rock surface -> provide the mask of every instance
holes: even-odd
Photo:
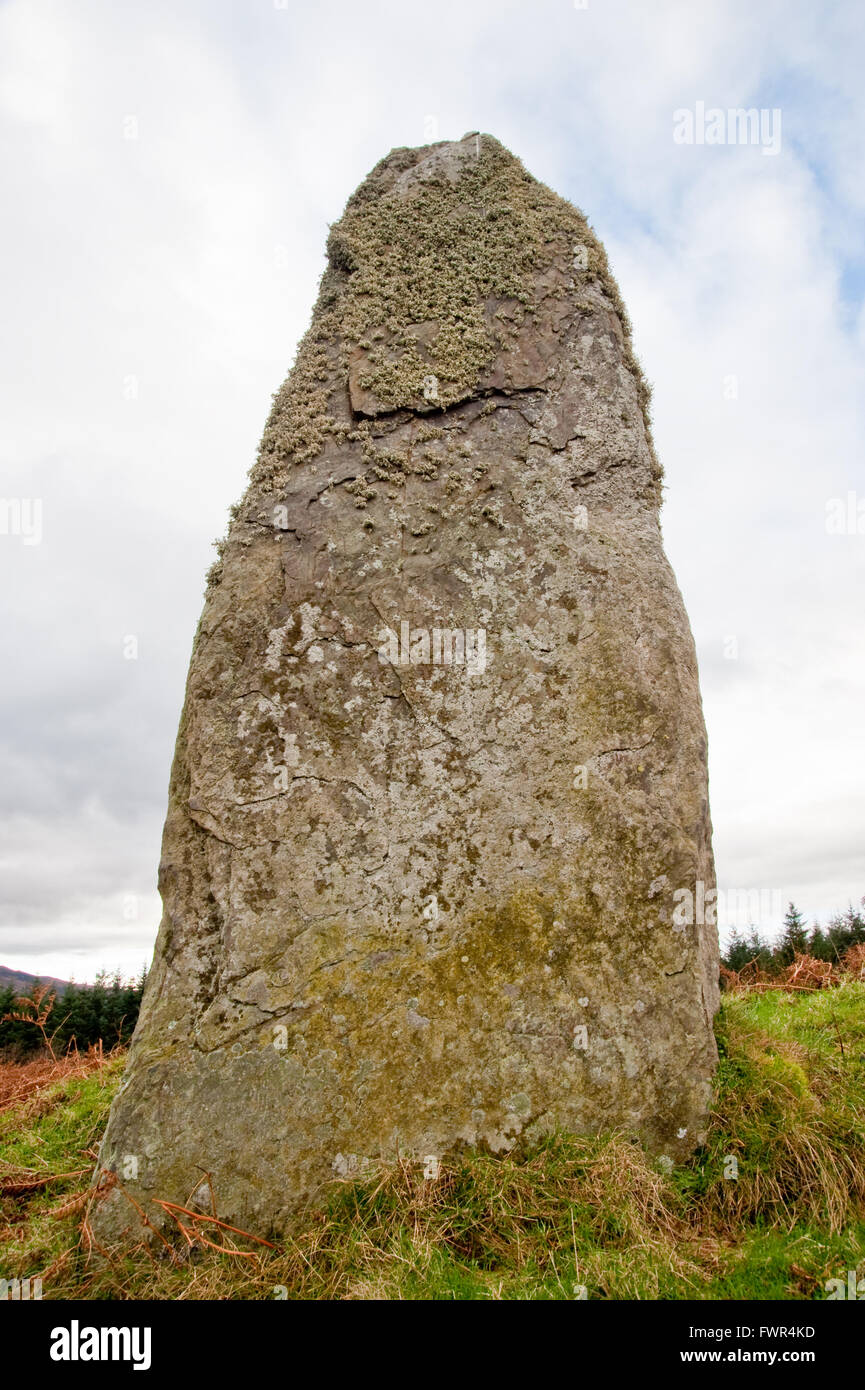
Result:
[[[397,1153],[423,1161],[474,1144],[501,1153],[556,1126],[580,1133],[621,1125],[671,1159],[698,1143],[716,1058],[717,934],[702,900],[714,887],[704,733],[692,636],[659,531],[660,472],[649,436],[646,389],[631,349],[629,325],[603,251],[579,211],[534,180],[494,138],[472,134],[459,142],[391,152],[363,183],[332,230],[319,300],[291,376],[275,399],[249,487],[220,549],[196,639],[174,764],[160,875],[165,915],[123,1088],[115,1103],[99,1160],[155,1219],[154,1197],[186,1204],[209,1172],[222,1218],[261,1234],[288,1228],[329,1181]],[[115,1189],[94,1213],[96,1235],[109,1240],[139,1226],[134,1208]]]

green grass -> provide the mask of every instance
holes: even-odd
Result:
[[[238,1241],[253,1257],[229,1256],[198,1248],[179,1259],[137,1251],[111,1264],[87,1260],[80,1240],[81,1206],[66,1209],[83,1180],[70,1179],[34,1193],[5,1197],[0,1204],[0,1275],[7,1278],[43,1275],[45,1297],[182,1298],[574,1299],[584,1287],[588,1299],[824,1299],[826,1280],[865,1272],[865,983],[852,982],[812,994],[773,991],[725,995],[717,1026],[720,1055],[715,1104],[705,1148],[667,1174],[623,1134],[589,1139],[555,1136],[530,1153],[500,1159],[472,1153],[444,1165],[437,1181],[424,1181],[419,1165],[406,1164],[333,1189],[326,1208],[312,1217],[307,1230],[272,1253]],[[123,1064],[119,1058],[94,1077],[60,1083],[34,1113],[0,1115],[2,1168],[65,1172],[87,1166],[86,1152],[98,1139]]]
[[[85,1077],[72,1077],[54,1084],[35,1101],[0,1114],[0,1183],[11,1174],[30,1173],[37,1175],[81,1173],[26,1194],[0,1197],[0,1278],[37,1276],[61,1260],[64,1267],[77,1265],[76,1252],[81,1203],[64,1216],[57,1213],[80,1194],[94,1168],[93,1154],[106,1123],[109,1106],[122,1076],[126,1056],[120,1052],[109,1059],[100,1070]]]

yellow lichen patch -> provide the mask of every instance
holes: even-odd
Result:
[[[311,327],[300,348],[292,374],[277,396],[263,438],[253,481],[277,485],[288,462],[302,463],[316,456],[329,436],[345,436],[350,423],[334,392],[345,391],[352,361],[359,390],[369,393],[379,411],[447,407],[470,396],[499,349],[507,328],[489,307],[508,300],[524,313],[536,307],[539,278],[556,266],[560,274],[543,291],[560,296],[594,282],[601,288],[622,323],[626,363],[635,376],[648,431],[649,392],[631,348],[629,322],[603,248],[579,210],[528,175],[521,163],[489,135],[455,147],[461,152],[458,178],[442,169],[411,179],[412,168],[428,156],[429,151],[394,150],[351,199],[328,239],[329,262]]]

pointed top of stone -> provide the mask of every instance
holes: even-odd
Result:
[[[650,452],[649,392],[632,349],[629,322],[603,248],[580,211],[530,175],[517,158],[489,133],[469,132],[460,140],[392,150],[363,181],[330,231],[327,244],[328,262],[310,329],[302,343],[292,375],[279,394],[263,437],[255,479],[278,488],[292,465],[312,459],[355,420],[380,417],[404,410],[432,414],[496,389],[521,390],[548,385],[558,356],[555,335],[568,302],[605,308],[635,383]],[[653,455],[657,483],[661,474]]]

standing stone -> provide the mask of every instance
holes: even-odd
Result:
[[[494,138],[473,134],[458,142],[391,152],[360,186],[331,232],[319,299],[290,376],[276,397],[248,488],[213,569],[193,653],[175,757],[159,878],[165,912],[124,1084],[113,1109],[100,1160],[155,1220],[154,1198],[187,1204],[209,1172],[221,1217],[261,1234],[288,1228],[330,1180],[399,1154],[422,1162],[474,1144],[501,1154],[556,1127],[582,1134],[620,1125],[672,1159],[698,1144],[713,1073],[718,957],[704,731],[692,635],[659,532],[660,471],[649,436],[647,390],[631,347],[629,323],[602,248],[579,211],[532,178]],[[140,1228],[133,1207],[114,1189],[93,1218],[102,1239]]]

